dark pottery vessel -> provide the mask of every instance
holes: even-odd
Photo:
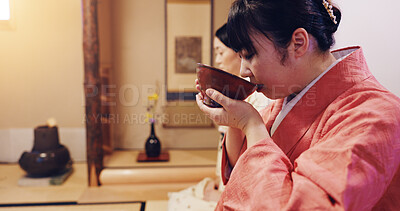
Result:
[[[19,160],[19,164],[21,168],[27,172],[28,176],[33,177],[45,177],[55,175],[72,166],[72,161],[70,157],[70,154],[67,148],[59,143],[58,132],[58,127],[53,127],[41,126],[34,129],[34,144],[33,148],[31,152],[24,152],[21,156]]]
[[[155,134],[154,126],[154,122],[151,122],[151,131],[150,135],[146,141],[145,146],[145,150],[147,157],[157,157],[160,155],[161,151],[161,144],[158,138]]]
[[[231,99],[242,100],[246,99],[250,95],[259,88],[261,87],[235,75],[229,73],[220,69],[202,64],[198,64],[197,69],[196,67],[197,76],[202,94],[204,95],[203,103],[210,107],[222,107],[204,93],[208,88],[212,88],[220,92]]]

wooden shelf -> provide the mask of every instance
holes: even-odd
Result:
[[[136,162],[138,154],[139,156],[139,151],[116,151],[110,156],[106,156],[104,164],[105,167],[100,174],[99,179],[103,186],[111,185],[134,184],[171,183],[193,183],[201,181],[204,177],[211,177],[215,176],[215,170],[217,154],[217,150],[169,150],[170,160],[166,162]]]
[[[106,156],[104,159],[104,168],[126,168],[149,167],[189,167],[202,166],[215,167],[217,158],[217,149],[207,149],[205,150],[169,150],[170,160],[167,162],[135,162],[140,151],[134,150],[114,151],[112,155]]]

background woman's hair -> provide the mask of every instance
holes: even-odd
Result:
[[[215,35],[223,44],[229,48],[231,48],[230,44],[229,43],[227,31],[226,27],[226,23],[220,27],[216,32]]]
[[[238,52],[244,50],[249,54],[257,54],[250,37],[250,32],[257,32],[261,33],[274,43],[275,47],[282,55],[282,64],[287,56],[287,48],[290,43],[293,32],[298,28],[303,28],[316,39],[320,51],[325,52],[329,50],[334,45],[334,39],[333,34],[336,32],[341,19],[341,12],[336,6],[332,7],[333,13],[336,17],[337,25],[333,22],[329,14],[323,4],[323,0],[236,0],[232,5],[230,10],[227,24],[228,42],[233,49]]]

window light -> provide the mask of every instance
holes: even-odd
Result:
[[[9,20],[10,18],[10,5],[9,0],[0,0],[0,20]]]

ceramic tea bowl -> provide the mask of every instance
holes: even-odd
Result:
[[[220,92],[231,99],[242,100],[246,99],[250,95],[258,89],[258,85],[252,83],[244,79],[217,68],[202,64],[198,64],[196,70],[197,76],[201,91],[204,97],[202,102],[206,105],[210,107],[222,107],[220,105],[205,94],[205,92],[208,88],[212,88]]]

